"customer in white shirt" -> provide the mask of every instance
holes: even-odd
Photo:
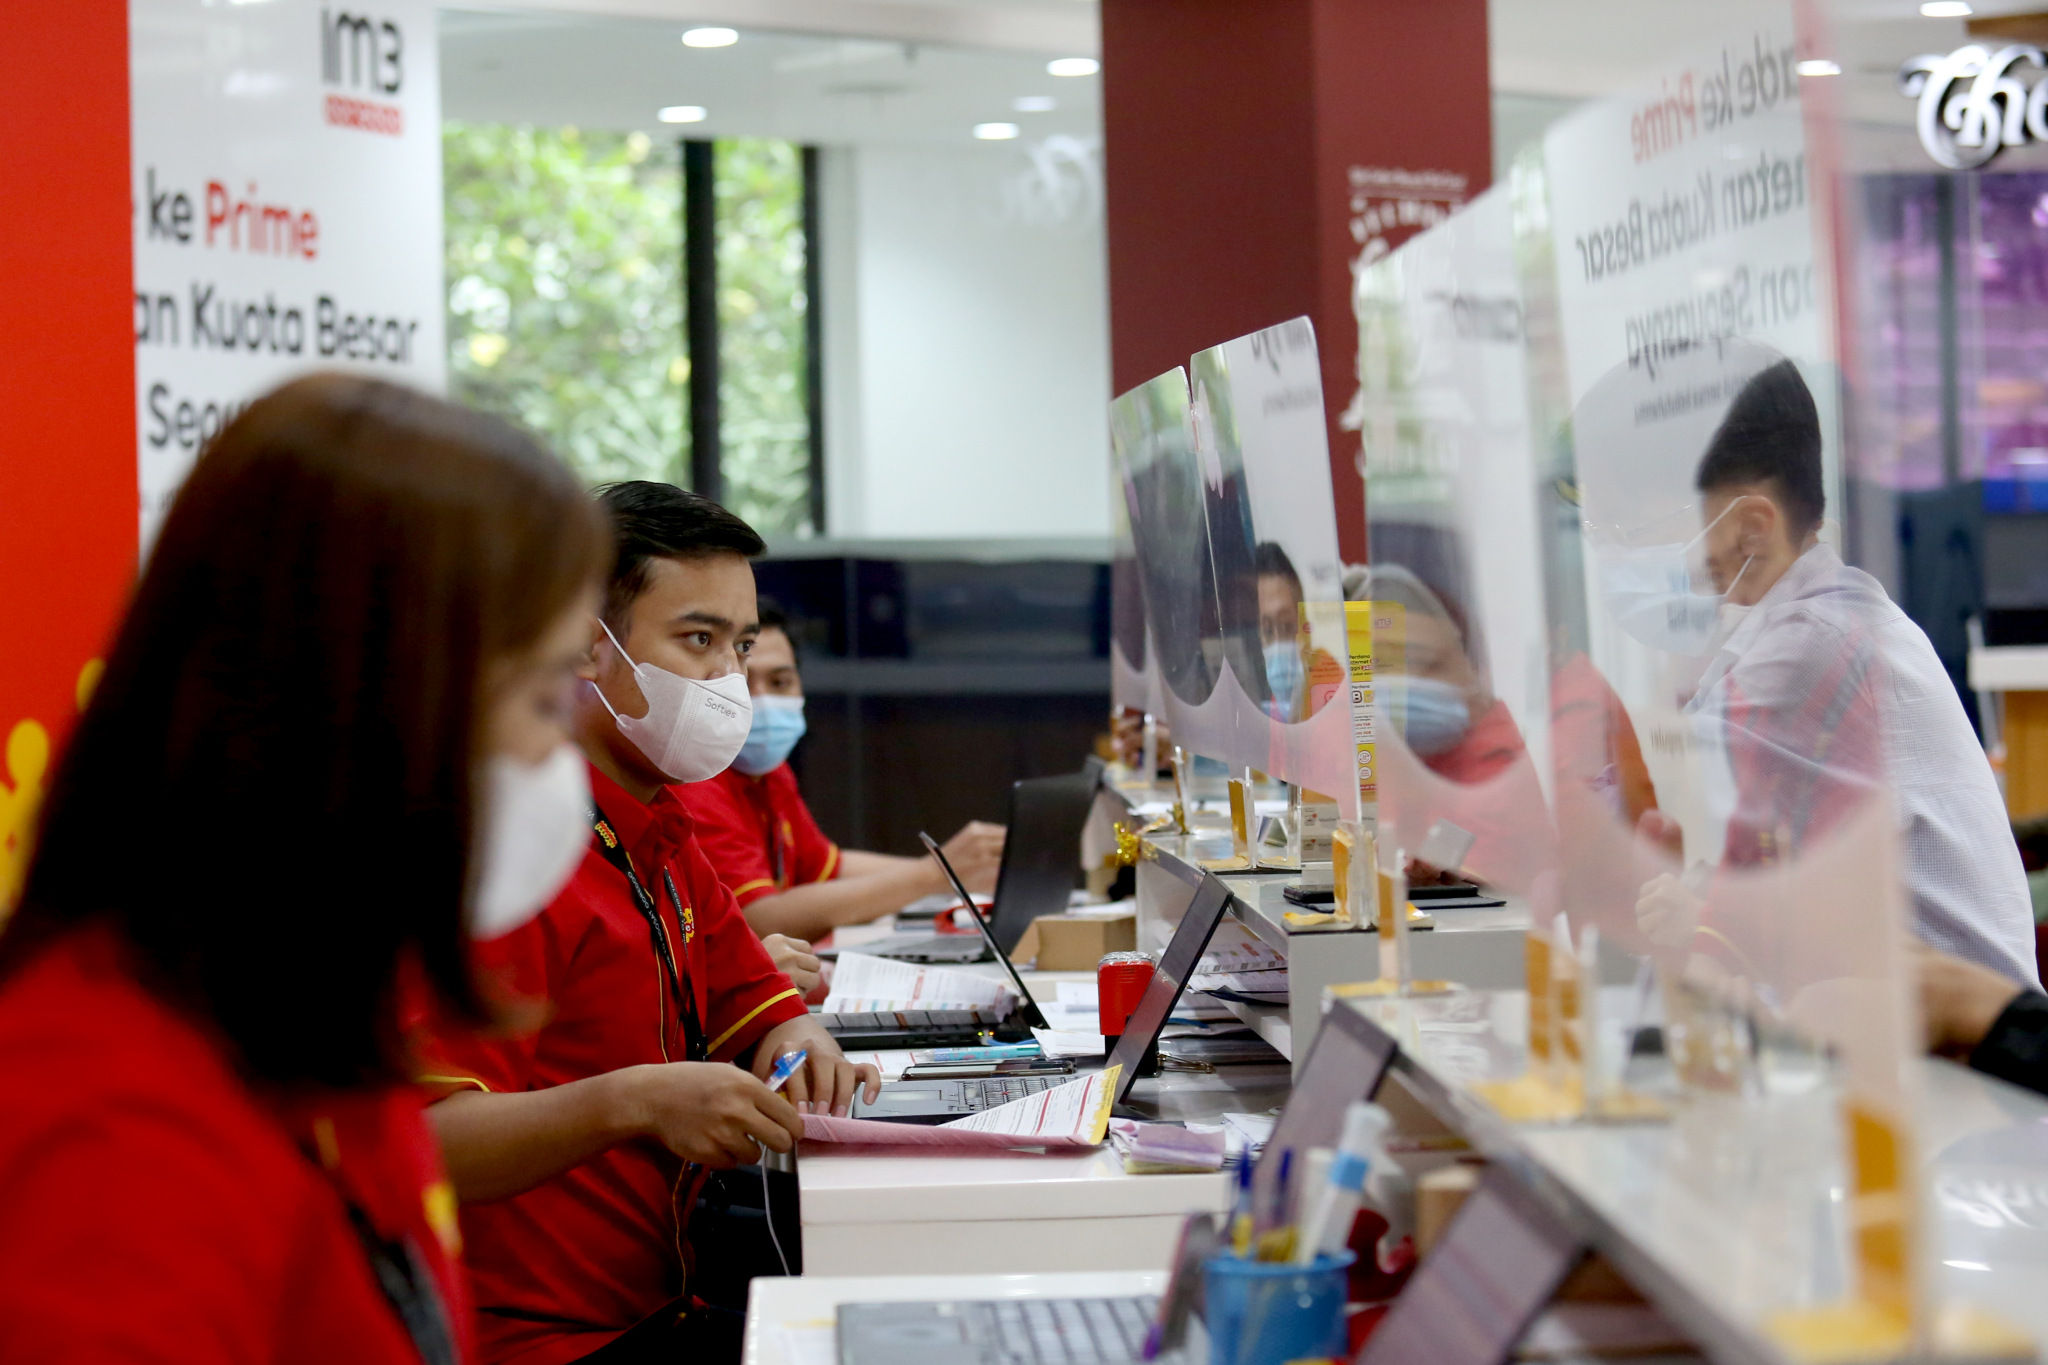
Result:
[[[1722,638],[1687,707],[1721,726],[1734,788],[1723,865],[1760,866],[1792,855],[1873,793],[1888,790],[1896,808],[1914,929],[1924,942],[2029,986],[2038,985],[2030,896],[2018,849],[1992,771],[1953,687],[1924,632],[1895,605],[1873,577],[1849,566],[1817,537],[1824,512],[1820,427],[1812,395],[1791,361],[1779,361],[1748,380],[1710,441],[1696,473],[1707,572],[1720,595]],[[1688,936],[1698,913],[1662,878],[1646,889],[1638,914],[1652,937],[1671,944],[1675,927]],[[1655,837],[1676,834],[1666,816],[1646,815],[1644,831]]]

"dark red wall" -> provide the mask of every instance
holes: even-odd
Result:
[[[1455,172],[1466,177],[1468,198],[1488,186],[1491,167],[1491,121],[1484,0],[1102,0],[1103,84],[1113,385],[1120,393],[1222,341],[1300,314],[1313,318],[1321,346],[1341,544],[1348,559],[1364,556],[1363,490],[1354,470],[1359,439],[1336,425],[1356,386],[1357,329],[1351,309],[1352,201],[1350,166]],[[1393,246],[1416,229],[1386,235]]]

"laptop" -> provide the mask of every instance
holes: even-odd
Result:
[[[1143,1296],[1135,1298],[1003,1299],[987,1301],[844,1304],[837,1310],[839,1365],[1023,1365],[1027,1362],[1059,1362],[1063,1365],[1134,1365],[1144,1359],[1144,1341],[1157,1315],[1157,1298]]]
[[[942,852],[927,833],[919,836],[954,888],[960,904],[968,909],[981,942],[1005,968],[1019,1003],[1007,1016],[991,1010],[953,1011],[913,1011],[870,1014],[818,1014],[817,1019],[843,1047],[881,1050],[913,1047],[972,1046],[981,1043],[985,1032],[1003,1041],[1024,1041],[1030,1037],[1030,1028],[1047,1028],[1047,1021],[1022,978]],[[1007,1078],[1013,1080],[1045,1078]]]
[[[1156,1043],[1230,901],[1229,890],[1212,874],[1204,872],[1152,977],[1106,1065],[1120,1065],[1113,1103],[1120,1111],[1138,1077],[1139,1068]],[[851,1111],[852,1117],[921,1124],[944,1123],[1073,1080],[1070,1075],[904,1080],[885,1083],[873,1105],[857,1095]],[[965,902],[967,897],[950,865],[928,836],[921,836]],[[1031,999],[1006,953],[997,951],[1025,1002]]]
[[[1279,1152],[1294,1151],[1298,1162],[1310,1148],[1335,1148],[1341,1139],[1345,1115],[1350,1105],[1374,1097],[1395,1055],[1395,1040],[1357,1011],[1338,1007],[1324,1014],[1305,1062],[1265,1145],[1253,1177],[1253,1208],[1266,1209],[1277,1203]]]
[[[1017,781],[1011,788],[1007,834],[989,918],[997,945],[1005,952],[1013,951],[1035,919],[1067,910],[1078,873],[1080,838],[1099,783],[1099,760],[1079,772]],[[847,951],[925,964],[960,964],[987,961],[990,955],[982,936],[922,929],[845,947]],[[828,948],[818,955],[830,959],[841,950]]]

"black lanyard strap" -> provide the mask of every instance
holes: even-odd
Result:
[[[601,855],[624,876],[634,903],[649,926],[651,944],[666,981],[684,1036],[686,1061],[705,1061],[709,1055],[686,969],[678,961],[667,926],[653,896],[639,876],[614,829],[601,810],[593,807],[592,820]],[[672,874],[664,866],[661,876],[679,927],[687,919]]]

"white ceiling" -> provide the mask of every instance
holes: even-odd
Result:
[[[1016,121],[1027,139],[1100,133],[1098,79],[1057,79],[1043,71],[1050,56],[1095,54],[1099,47],[1098,0],[462,0],[470,8],[443,11],[443,99],[451,117],[665,131],[652,116],[664,104],[700,104],[711,116],[693,130],[707,136],[764,135],[822,144],[885,142],[968,145],[975,122]],[[1497,96],[1525,97],[1535,123],[1559,102],[1620,91],[1677,57],[1788,10],[1781,0],[1488,0],[1490,77]],[[1847,69],[1839,91],[1853,118],[1898,128],[1910,123],[1911,104],[1896,93],[1897,63],[1917,51],[1946,50],[1965,39],[1962,22],[1920,19],[1917,0],[1828,0],[1821,10],[1841,21],[1835,41]],[[678,39],[684,27],[713,21],[741,29],[743,41],[728,49],[686,50]],[[1061,106],[1053,113],[1015,114],[1013,98],[1052,95]],[[1980,14],[2039,7],[2044,0],[1977,0]],[[1361,75],[1369,74],[1372,54],[1361,54]]]
[[[641,130],[664,136],[763,136],[824,145],[889,142],[976,146],[970,130],[979,122],[1013,122],[1033,142],[1058,134],[1093,138],[1100,130],[1099,79],[1051,77],[1046,71],[1048,56],[1087,54],[1068,49],[969,47],[913,39],[835,36],[745,29],[732,47],[692,50],[679,41],[687,21],[620,18],[608,14],[441,11],[443,108],[450,119]],[[707,120],[693,125],[661,125],[655,111],[669,105],[703,105]],[[1026,96],[1051,97],[1058,107],[1049,112],[1016,112],[1012,100]],[[1086,8],[1075,0],[1057,0],[1064,12]],[[976,0],[951,0],[963,9]]]

